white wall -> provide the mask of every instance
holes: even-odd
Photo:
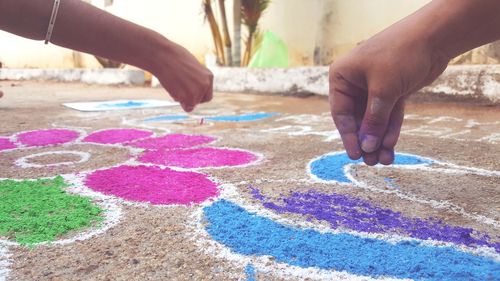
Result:
[[[262,20],[262,29],[268,29],[278,34],[288,44],[292,66],[313,64],[315,48],[319,47],[323,53],[322,63],[327,63],[337,56],[346,52],[360,42],[424,5],[429,0],[273,0]],[[209,27],[204,21],[201,0],[114,0],[114,4],[106,9],[117,15],[160,32],[172,40],[184,45],[202,61],[205,54],[214,50]],[[74,52],[53,46],[46,46],[41,42],[29,41],[0,31],[0,61],[7,67],[70,67],[79,66],[94,67],[98,65],[91,56],[83,56],[78,64],[74,62]],[[227,1],[228,18],[232,19],[231,0]],[[94,0],[92,2],[102,6],[103,0]]]

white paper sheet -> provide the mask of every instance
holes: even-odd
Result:
[[[63,103],[63,105],[70,108],[81,111],[103,111],[120,110],[135,109],[146,108],[163,107],[167,107],[178,106],[180,103],[170,101],[158,100],[112,100],[108,101],[88,102]]]

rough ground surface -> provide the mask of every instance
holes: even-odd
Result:
[[[122,210],[117,222],[88,238],[64,244],[37,245],[30,248],[9,244],[6,237],[0,237],[0,280],[101,280],[291,280],[341,278],[328,270],[304,272],[299,266],[291,267],[277,257],[265,258],[242,254],[221,242],[215,246],[205,227],[211,223],[203,215],[203,207],[223,198],[243,205],[246,210],[287,222],[295,227],[306,226],[326,232],[335,230],[330,221],[307,211],[278,211],[268,203],[285,207],[286,198],[292,198],[294,192],[344,195],[350,198],[356,198],[379,209],[390,210],[409,220],[415,219],[434,220],[449,226],[473,229],[475,238],[489,242],[489,258],[496,261],[496,267],[485,275],[491,280],[500,280],[498,245],[500,241],[500,107],[455,103],[413,103],[408,105],[407,116],[397,150],[440,161],[423,169],[404,169],[396,167],[374,168],[358,165],[351,167],[349,172],[359,184],[316,181],[308,172],[308,162],[329,152],[343,151],[332,123],[326,98],[311,97],[303,98],[217,93],[212,103],[201,106],[186,119],[171,121],[143,121],[161,115],[185,115],[179,108],[168,108],[84,113],[63,107],[61,103],[66,102],[120,99],[169,99],[161,89],[100,87],[89,85],[3,81],[0,86],[4,96],[0,101],[0,137],[11,137],[18,132],[56,128],[79,131],[81,138],[61,146],[27,147],[0,151],[0,178],[19,179],[35,179],[90,172],[126,163],[137,166],[142,150],[124,145],[111,146],[79,142],[83,137],[96,131],[112,128],[132,128],[152,131],[158,136],[175,133],[216,136],[217,141],[205,146],[241,149],[254,153],[261,159],[248,165],[231,167],[205,168],[196,170],[221,185],[219,194],[210,197],[201,205],[156,205],[145,202],[139,203],[93,192],[84,186],[67,191],[95,198],[96,202],[114,202]],[[209,122],[206,117],[233,115],[274,111],[278,114],[262,120],[239,122]],[[49,154],[60,150],[81,151],[91,156],[88,161],[77,163],[79,158],[72,154]],[[381,275],[361,274],[347,270],[346,281],[360,276],[381,278]],[[381,232],[367,231],[363,233],[410,235],[398,228]],[[24,167],[15,160],[39,153],[29,161],[36,166]],[[362,231],[346,224],[339,230]],[[477,253],[478,247],[471,244],[465,251]],[[465,246],[446,238],[437,241],[454,242],[458,248]],[[319,200],[319,209],[328,209],[325,202]],[[70,239],[79,235],[75,232],[60,239]],[[61,166],[50,166],[60,162],[75,163]],[[240,236],[247,235],[242,228]]]

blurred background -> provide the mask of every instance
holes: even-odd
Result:
[[[426,4],[428,0],[359,0],[355,1],[341,0],[217,0],[88,0],[87,2],[116,15],[159,32],[168,38],[186,47],[203,63],[229,66],[267,66],[287,66],[291,67],[319,65],[327,65],[366,39]],[[79,68],[124,67],[105,61],[100,62],[95,57],[50,45],[44,47],[40,42],[28,40],[0,31],[0,65],[4,68]],[[453,64],[495,64],[500,62],[500,44],[497,42],[474,50],[454,59]],[[276,62],[259,61],[255,57],[260,48],[267,48],[267,56],[274,51],[287,58]],[[259,55],[260,59],[267,57],[265,53]]]

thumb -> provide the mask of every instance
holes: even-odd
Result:
[[[195,106],[185,103],[182,103],[181,101],[181,106],[184,111],[190,113],[188,112],[192,112],[194,110]]]
[[[359,136],[361,149],[366,153],[372,153],[378,150],[386,133],[392,111],[396,102],[395,95],[391,95],[390,93],[383,93],[377,91],[369,93],[367,103],[366,110],[360,127]]]

